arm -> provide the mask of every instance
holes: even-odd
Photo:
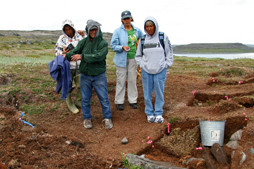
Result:
[[[168,38],[169,37],[165,35],[164,40],[165,47],[166,59],[166,64],[167,68],[170,68],[172,66],[173,62],[173,50],[171,46],[171,44]]]
[[[143,55],[142,57],[141,44],[141,40],[140,38],[138,45],[135,57],[136,62],[139,67],[141,63],[141,62]]]
[[[61,55],[63,51],[64,45],[62,41],[62,39],[63,35],[61,35],[58,39],[56,44],[55,47],[55,54],[56,56]]]
[[[83,60],[88,63],[99,62],[97,61],[105,60],[106,58],[106,56],[108,52],[108,43],[104,40],[102,40],[98,46],[97,50],[95,50],[97,51],[91,54],[82,54],[82,60]]]
[[[119,52],[119,53],[123,52],[123,47],[120,43],[120,40],[118,35],[118,31],[116,30],[115,30],[112,37],[111,41],[111,45],[110,45],[113,51],[115,52]]]
[[[72,61],[70,60],[74,61],[81,60],[79,59],[72,59],[73,54],[74,55],[78,56],[75,54],[82,54],[82,52],[83,46],[85,41],[83,40],[82,39],[74,49],[73,49],[68,53],[66,53],[65,57],[66,57],[68,61]]]

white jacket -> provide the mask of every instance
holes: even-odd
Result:
[[[75,47],[76,47],[79,41],[83,39],[83,37],[75,30],[74,25],[71,20],[65,20],[64,22],[63,20],[62,29],[63,35],[60,35],[60,36],[56,44],[55,48],[55,52],[56,56],[61,55],[63,51],[63,48],[66,48],[70,43]],[[72,38],[67,36],[67,35],[64,31],[64,26],[67,25],[71,26],[74,30],[75,32],[73,37]],[[75,61],[70,62],[70,69],[79,69],[80,61],[80,60],[76,62],[73,62]]]

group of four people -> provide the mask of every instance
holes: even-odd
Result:
[[[124,110],[124,103],[126,83],[126,78],[128,82],[127,89],[128,101],[133,110],[138,108],[137,100],[138,94],[136,83],[137,75],[137,68],[141,67],[142,80],[145,103],[145,112],[149,123],[162,123],[164,119],[162,118],[164,101],[164,86],[167,74],[167,68],[171,67],[173,63],[173,52],[167,35],[161,36],[158,24],[155,18],[151,17],[146,18],[144,24],[145,36],[142,31],[132,24],[133,18],[130,11],[123,11],[121,14],[121,20],[122,24],[119,28],[115,30],[112,37],[110,46],[115,53],[115,56],[113,60],[116,65],[116,73],[117,77],[116,84],[115,103],[118,110]],[[86,30],[87,36],[82,33],[75,30],[73,24],[68,20],[63,23],[63,35],[60,36],[56,45],[56,55],[63,55],[66,59],[70,61],[72,80],[76,82],[77,92],[75,104],[71,99],[71,89],[68,95],[66,101],[68,108],[74,113],[80,112],[76,106],[80,107],[80,99],[84,122],[84,127],[88,129],[92,128],[92,123],[91,106],[90,102],[92,94],[93,87],[100,101],[106,130],[113,127],[111,110],[108,96],[106,72],[106,56],[108,52],[108,43],[102,38],[101,24],[93,20],[87,20]],[[154,108],[152,104],[152,95],[154,89],[156,99]],[[75,48],[70,50],[68,44],[72,44]]]

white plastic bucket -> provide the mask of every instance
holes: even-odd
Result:
[[[221,146],[223,146],[224,139],[225,121],[199,121],[201,133],[201,141],[203,146],[211,146],[215,143],[217,143]]]

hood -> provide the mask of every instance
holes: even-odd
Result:
[[[98,22],[91,19],[87,21],[86,30],[87,35],[89,36],[89,33],[92,28],[93,30],[95,26],[96,27],[98,28],[97,34],[96,32],[95,38],[98,37],[101,32],[100,26],[102,25]]]
[[[74,36],[76,32],[76,31],[74,27],[74,25],[71,20],[66,19],[66,20],[63,21],[62,26],[62,30],[63,34],[67,36],[67,35],[64,31],[64,26],[67,25],[68,25],[74,29]]]
[[[153,37],[156,36],[158,36],[159,31],[159,27],[158,23],[156,19],[150,16],[146,18],[144,22],[144,31],[146,34],[146,35],[150,37],[150,36],[147,32],[145,28],[145,23],[149,20],[151,20],[155,25],[155,34],[154,32]]]

